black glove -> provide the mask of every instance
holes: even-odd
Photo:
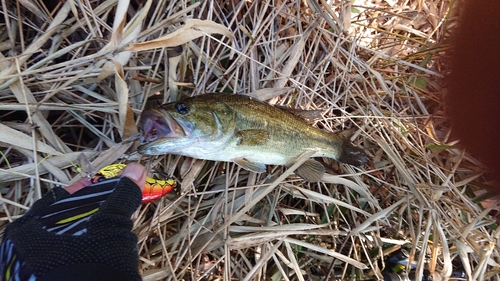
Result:
[[[40,281],[49,280],[53,281],[62,280],[141,280],[138,268],[138,260],[137,237],[131,232],[133,225],[130,217],[141,203],[141,189],[127,177],[117,177],[85,187],[71,195],[62,188],[54,188],[33,205],[27,214],[7,226],[0,249],[0,280],[35,280]]]

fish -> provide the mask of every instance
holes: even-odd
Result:
[[[362,167],[368,160],[367,154],[361,149],[352,145],[342,132],[328,132],[312,126],[292,112],[245,95],[233,94],[212,93],[195,96],[154,108],[144,110],[141,114],[139,123],[140,137],[140,144],[137,150],[140,154],[153,155],[176,154],[206,160],[233,162],[246,170],[258,173],[266,172],[266,165],[278,165],[291,166],[304,154],[314,150],[314,154],[293,172],[308,182],[320,182],[325,172],[325,167],[313,158],[318,157],[332,158],[340,162]]]

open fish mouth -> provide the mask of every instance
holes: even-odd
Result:
[[[140,133],[141,133],[140,140],[142,146],[146,145],[149,146],[159,143],[167,139],[178,138],[186,136],[186,134],[182,127],[172,118],[170,114],[162,111],[152,109],[154,110],[145,110],[141,115],[141,120],[139,125]]]

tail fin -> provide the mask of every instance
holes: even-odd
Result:
[[[345,163],[356,166],[361,166],[367,163],[368,161],[368,157],[365,152],[361,149],[356,147],[351,144],[349,139],[347,137],[343,142],[342,146],[342,150],[340,155],[338,159],[339,162]]]

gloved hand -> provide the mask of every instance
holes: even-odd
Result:
[[[138,260],[137,237],[131,232],[133,224],[130,217],[141,203],[141,190],[144,186],[146,174],[144,168],[137,164],[129,164],[122,172],[122,176],[93,184],[88,181],[80,181],[66,189],[56,188],[50,191],[32,206],[27,214],[7,226],[0,249],[0,280],[35,280],[39,281],[50,280],[141,280],[138,268]],[[138,184],[142,185],[139,189]]]

